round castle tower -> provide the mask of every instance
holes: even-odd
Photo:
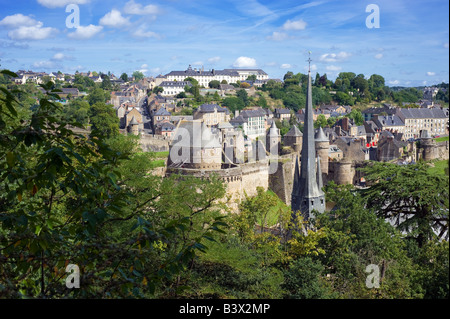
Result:
[[[437,158],[437,152],[436,143],[430,134],[428,130],[422,130],[420,137],[420,147],[422,150],[422,156],[423,160],[428,161],[433,160]]]
[[[328,139],[323,131],[322,127],[319,127],[319,129],[315,137],[316,156],[320,157],[320,162],[322,173],[328,175],[329,170],[328,167],[328,158],[329,148],[330,144]]]

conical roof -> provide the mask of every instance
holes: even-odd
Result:
[[[303,134],[298,128],[295,124],[285,135],[285,136],[302,137],[303,135]]]
[[[428,130],[422,130],[420,137],[422,139],[431,139],[432,137],[429,132]]]
[[[319,129],[315,137],[315,141],[318,142],[329,142],[329,140],[326,136],[322,128],[323,127],[319,127]]]

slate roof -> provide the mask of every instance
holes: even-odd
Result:
[[[281,114],[290,114],[290,109],[282,108],[275,108],[274,113]]]
[[[203,104],[199,106],[198,111],[198,112],[205,113],[213,113],[216,108],[217,110],[217,112],[224,112],[227,114],[229,114],[229,110],[216,104]]]
[[[262,108],[257,108],[259,109],[251,110],[245,110],[241,111],[240,116],[241,116],[245,119],[247,119],[251,117],[265,117],[266,113],[264,112]]]
[[[295,124],[285,135],[285,136],[302,137],[303,135],[303,134],[298,128]]]
[[[188,81],[163,81],[160,85],[160,87],[180,87],[185,88],[183,87],[188,86],[192,87],[192,83]]]
[[[156,112],[155,113],[154,115],[157,116],[169,116],[172,114],[166,110],[167,109],[163,107],[161,108]]]
[[[399,116],[395,115],[389,115],[387,116],[378,116],[378,118],[373,121],[380,127],[385,126],[404,126],[405,124]]]
[[[447,116],[445,111],[439,108],[430,108],[432,109],[424,108],[413,108],[407,109],[403,108],[398,110],[399,115],[400,115],[407,119],[411,119],[436,118],[446,118],[449,116]]]

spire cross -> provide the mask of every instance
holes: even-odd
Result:
[[[307,61],[309,64],[309,73],[311,69],[310,70],[311,62],[312,60],[310,56],[311,56],[311,51],[307,52],[309,53],[309,57]]]

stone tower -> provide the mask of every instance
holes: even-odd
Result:
[[[295,125],[284,135],[283,140],[284,147],[285,146],[290,146],[294,151],[298,153],[301,152],[303,135],[296,125]]]
[[[268,154],[273,155],[278,155],[280,149],[281,139],[280,131],[276,126],[275,121],[272,121],[272,125],[269,130],[266,139],[266,150]]]
[[[315,141],[313,121],[312,95],[311,78],[311,73],[309,69],[308,76],[307,98],[305,112],[305,121],[303,135],[303,139],[301,155],[301,168],[299,173],[298,166],[298,161],[297,159],[294,177],[294,185],[292,193],[291,207],[294,215],[301,213],[304,219],[307,220],[313,216],[312,211],[324,212],[325,208],[325,197],[323,192],[319,186],[317,177],[321,175],[321,169],[320,164],[316,166],[316,156]]]
[[[129,124],[129,128],[132,134],[137,136],[138,134],[139,136],[139,123],[137,121],[134,116],[133,117]]]
[[[437,152],[436,143],[430,134],[428,130],[423,130],[421,131],[420,140],[420,147],[422,150],[422,156],[423,160],[428,161],[433,160],[437,158]]]
[[[315,141],[316,151],[317,156],[320,157],[321,163],[320,161],[321,166],[322,174],[328,175],[328,155],[330,143],[323,130],[320,126],[319,129],[315,137]]]

